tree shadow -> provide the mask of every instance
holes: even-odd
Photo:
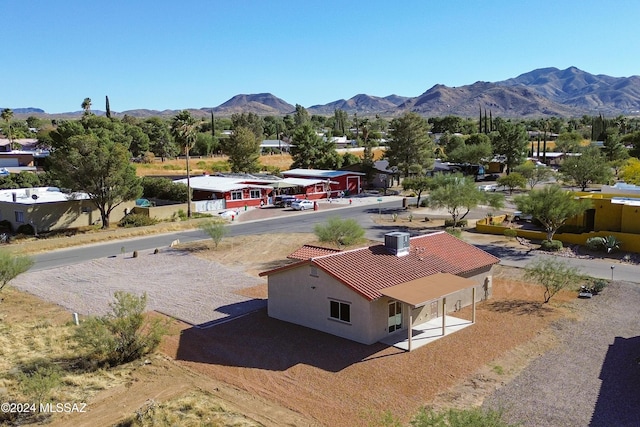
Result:
[[[502,313],[509,313],[519,315],[534,315],[539,317],[543,317],[548,314],[552,313],[553,309],[542,303],[533,301],[519,300],[502,300],[498,301],[491,301],[485,306],[491,311]]]

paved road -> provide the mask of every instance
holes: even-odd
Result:
[[[397,211],[401,211],[402,199],[395,197],[390,201],[367,203],[355,203],[351,206],[346,203],[339,204],[335,202],[330,208],[313,211],[298,212],[278,210],[279,215],[272,218],[255,221],[233,223],[229,225],[229,236],[248,235],[270,233],[305,232],[311,232],[316,224],[325,222],[328,217],[337,215],[343,218],[354,218],[366,229],[366,237],[377,240],[382,240],[384,233],[389,230],[381,228],[373,222],[372,216],[379,212],[388,214]],[[34,264],[31,271],[53,268],[69,264],[78,263],[98,258],[119,255],[122,251],[145,250],[168,247],[175,240],[186,243],[210,238],[205,233],[196,229],[142,237],[138,237],[111,242],[86,245],[53,251],[33,256]]]
[[[401,197],[385,197],[380,203],[376,197],[365,200],[354,199],[353,206],[346,200],[335,202],[330,206],[324,203],[319,211],[298,212],[287,210],[272,210],[273,217],[264,219],[229,224],[229,236],[248,235],[270,233],[311,232],[316,224],[325,222],[331,215],[356,219],[365,229],[367,238],[382,241],[384,235],[394,227],[380,226],[373,221],[376,215],[389,215],[393,213],[403,213]],[[121,254],[123,249],[127,252],[167,247],[176,239],[183,243],[209,239],[201,230],[186,230],[184,231],[134,238],[112,242],[87,245],[80,247],[59,250],[45,253],[34,256],[34,265],[31,270],[36,271]],[[599,260],[565,258],[564,260],[592,277],[611,279],[613,266],[613,279],[640,283],[640,266]],[[528,253],[496,245],[477,245],[500,258],[502,265],[523,267],[537,256],[549,256],[536,253]],[[487,208],[478,208],[469,213],[469,218],[483,218],[486,214]],[[262,217],[269,215],[266,211]]]

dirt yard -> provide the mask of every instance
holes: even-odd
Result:
[[[262,308],[234,320],[203,329],[176,322],[173,334],[165,340],[161,351],[170,358],[157,356],[150,365],[138,369],[128,384],[98,393],[89,400],[90,412],[72,421],[78,425],[108,425],[149,405],[148,400],[161,401],[173,399],[195,389],[208,393],[230,411],[263,425],[377,425],[387,411],[406,423],[421,405],[430,404],[440,407],[479,405],[484,397],[519,373],[531,360],[554,346],[555,338],[548,325],[559,318],[580,316],[574,305],[575,293],[563,293],[546,305],[541,304],[541,288],[520,282],[518,270],[497,267],[494,283],[494,299],[478,305],[477,324],[409,354],[380,344],[366,346],[270,318]],[[314,243],[314,235],[279,235],[247,236],[225,239],[216,251],[203,244],[181,248],[178,253],[144,254],[135,259],[108,259],[48,271],[44,274],[28,273],[16,279],[15,285],[65,306],[66,310],[57,308],[56,316],[70,318],[69,309],[90,313],[103,312],[109,292],[117,288],[148,292],[151,305],[176,317],[190,317],[170,312],[196,306],[191,323],[204,323],[213,312],[229,313],[234,304],[266,298],[266,283],[256,274],[286,262],[285,256],[304,243]],[[40,300],[30,297],[19,305],[2,304],[4,320],[42,309]],[[224,277],[233,277],[234,286],[218,289],[221,300],[212,290],[224,284]],[[82,298],[70,302],[61,296],[82,292]],[[189,277],[194,269],[202,270],[207,273]],[[197,289],[198,296],[190,295],[191,289]],[[215,303],[228,308],[216,310]],[[471,315],[463,310],[459,315],[463,317]]]

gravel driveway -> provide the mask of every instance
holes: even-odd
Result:
[[[99,315],[107,313],[115,291],[120,290],[138,294],[147,293],[148,309],[155,310],[195,325],[201,324],[251,311],[266,306],[266,300],[248,298],[235,293],[243,289],[266,283],[261,280],[247,275],[240,269],[235,269],[176,250],[168,249],[154,255],[152,251],[140,251],[138,257],[134,258],[129,254],[115,257],[98,259],[89,262],[27,273],[19,276],[10,283],[14,287],[60,305],[74,313]]]
[[[517,377],[485,400],[485,407],[506,409],[507,418],[513,422],[521,422],[526,426],[588,426],[592,427],[609,426],[640,426],[640,317],[637,312],[640,305],[640,285],[626,282],[616,282],[607,287],[604,292],[590,300],[578,300],[577,303],[588,306],[581,321],[561,320],[554,325],[558,339],[558,346],[537,359]]]

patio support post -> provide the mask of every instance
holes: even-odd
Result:
[[[472,323],[475,323],[476,321],[476,289],[474,286],[472,289]]]
[[[443,297],[442,306],[443,309],[442,310],[443,314],[442,319],[442,334],[443,336],[446,335],[446,297]]]
[[[409,314],[408,333],[408,351],[410,352],[412,349],[412,329],[413,319],[411,309],[409,308]],[[406,306],[409,307],[408,305]]]

